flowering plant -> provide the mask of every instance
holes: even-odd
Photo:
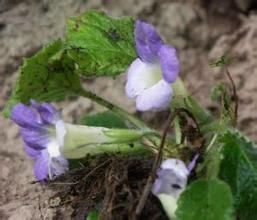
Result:
[[[235,85],[223,57],[215,64],[224,66],[233,88],[232,95],[222,83],[214,87],[212,97],[217,100],[221,100],[221,111],[218,119],[199,104],[190,94],[179,77],[180,65],[176,49],[165,43],[152,25],[145,22],[128,17],[117,18],[111,17],[102,12],[88,11],[81,15],[70,19],[68,23],[67,34],[64,39],[51,42],[30,58],[26,59],[21,67],[18,79],[4,111],[5,116],[10,117],[20,128],[20,133],[24,143],[24,149],[28,156],[35,161],[34,172],[36,179],[41,182],[54,179],[69,172],[69,160],[83,158],[89,155],[104,154],[147,154],[155,157],[152,170],[135,213],[139,216],[150,191],[158,198],[169,218],[188,220],[200,219],[209,220],[215,219],[226,220],[235,218],[242,219],[256,219],[257,197],[257,152],[255,144],[236,129],[238,102]],[[91,77],[116,76],[126,72],[126,84],[124,90],[127,97],[135,99],[137,111],[155,111],[169,110],[171,115],[167,120],[167,125],[163,132],[152,128],[139,118],[84,88],[81,77]],[[50,102],[57,102],[72,96],[81,96],[89,99],[108,109],[115,117],[108,118],[108,124],[118,119],[123,127],[115,126],[111,128],[100,120],[100,124],[73,124],[64,122],[60,111]],[[170,126],[175,128],[169,132]],[[104,114],[105,119],[110,116]]]

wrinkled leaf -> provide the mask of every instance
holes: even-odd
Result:
[[[105,75],[110,76],[114,76],[124,72],[133,60],[137,57],[134,44],[134,38],[133,34],[134,28],[134,20],[130,17],[117,18],[109,16],[102,12],[92,11],[88,11],[77,17],[72,18],[68,21],[68,25],[66,45],[66,50],[68,54],[77,64],[79,74],[87,76],[100,76]]]
[[[99,213],[96,211],[93,211],[89,212],[89,214],[87,216],[86,220],[98,220],[99,218]]]
[[[231,192],[228,185],[222,181],[216,179],[213,180],[198,180],[189,185],[185,191],[181,195],[178,201],[178,206],[176,212],[177,220],[228,220],[232,219],[233,203]]]
[[[92,115],[85,115],[85,116],[81,118],[81,124],[89,126],[103,127],[112,128],[127,128],[126,124],[125,123],[120,117],[113,113],[109,111],[104,111],[106,112],[99,113]]]
[[[235,202],[236,212],[238,219],[247,220],[253,220],[257,219],[257,154],[257,149],[255,145],[246,138],[242,136],[238,133],[233,131],[229,131],[221,138],[221,143],[223,143],[223,159],[221,163],[220,172],[220,177],[230,185],[234,198]]]
[[[12,94],[7,103],[4,112],[4,114],[8,117],[12,108],[16,103],[21,102],[26,104],[32,99],[39,101],[47,101],[45,102],[59,101],[64,99],[68,96],[75,95],[80,88],[80,81],[78,76],[74,72],[74,66],[70,59],[64,56],[59,59],[52,59],[62,50],[63,44],[60,40],[51,43],[42,49],[36,54],[32,57],[25,60],[23,64],[20,68],[18,79],[14,88]]]

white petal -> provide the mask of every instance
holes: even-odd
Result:
[[[167,83],[163,80],[160,80],[159,82],[148,89],[145,90],[140,93],[136,100],[136,106],[139,111],[159,110],[163,110],[169,107],[170,101],[171,103],[172,93],[173,93],[171,85]]]
[[[134,98],[139,95],[142,91],[148,88],[149,88],[158,82],[162,77],[161,69],[159,64],[154,64],[142,62],[138,57],[130,66],[128,70],[126,88],[125,86],[126,94],[129,98]]]
[[[56,133],[56,137],[57,141],[61,148],[62,147],[64,146],[64,139],[67,132],[67,130],[66,130],[64,122],[62,120],[58,120],[55,125]]]
[[[55,139],[52,139],[47,145],[47,150],[50,157],[51,158],[53,157],[57,157],[61,155],[60,151],[60,147],[58,143]]]
[[[174,171],[175,173],[181,177],[187,178],[188,174],[189,176],[189,171],[183,161],[176,159],[168,159],[164,161],[163,161],[161,165],[161,168],[164,169],[170,169]]]

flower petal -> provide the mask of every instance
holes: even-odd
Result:
[[[160,80],[158,83],[148,89],[147,89],[140,93],[136,100],[136,106],[139,111],[159,110],[163,110],[169,107],[170,101],[171,103],[172,93],[172,89],[170,85],[163,80]]]
[[[36,130],[21,128],[21,135],[23,139],[24,142],[29,146],[35,149],[42,149],[46,148],[50,138],[50,134],[48,134],[47,130],[43,128]]]
[[[179,73],[179,61],[176,52],[175,48],[171,47],[167,45],[162,45],[158,53],[159,57],[159,60],[161,67],[163,79],[168,83],[173,83],[176,79]]]
[[[40,181],[45,180],[49,178],[52,179],[56,176],[60,175],[68,171],[69,167],[68,161],[64,158],[62,156],[54,157],[51,158],[47,150],[42,150],[38,156],[34,165],[34,174],[38,181],[39,180]]]
[[[144,62],[148,62],[153,63],[156,58],[158,57],[158,53],[157,55],[159,49],[163,43],[163,42],[159,35],[153,26],[147,23],[137,20],[135,26],[135,36],[136,46],[137,52],[139,56]]]
[[[189,171],[183,161],[176,159],[166,159],[166,160],[162,162],[161,167],[161,169],[168,169],[172,170],[177,173],[177,175],[181,176],[182,177],[187,177],[189,175]]]
[[[55,157],[51,158],[50,167],[50,171],[51,173],[49,174],[50,178],[53,178],[54,176],[58,176],[62,174],[63,174],[69,170],[69,164],[67,160],[63,157],[61,156],[57,156],[59,157]]]
[[[48,178],[49,168],[48,170],[49,162],[49,156],[47,152],[47,150],[43,150],[39,156],[38,156],[36,161],[34,165],[34,174],[37,180],[40,181],[44,180]]]
[[[67,130],[65,126],[65,122],[64,124],[63,120],[58,120],[55,125],[56,135],[56,139],[59,146],[62,147],[64,146],[64,142],[66,134],[67,134]]]
[[[31,159],[36,160],[36,159],[40,154],[41,153],[40,150],[36,150],[33,148],[32,148],[25,144],[24,147],[24,149],[26,153]]]
[[[35,129],[41,128],[40,127],[41,123],[39,115],[34,109],[21,103],[19,103],[13,107],[11,114],[11,119],[20,126],[24,128]]]
[[[172,196],[177,199],[182,191],[184,190],[186,186],[189,173],[189,172],[186,166],[183,161],[176,159],[168,159],[164,161],[163,161],[158,171],[157,172],[157,177],[152,188],[152,193],[155,195],[164,194]]]
[[[60,117],[58,112],[54,106],[50,104],[46,103],[39,104],[35,103],[33,103],[33,105],[37,110],[40,115],[41,119],[42,119],[43,123],[48,124],[55,124],[56,121],[59,120]]]
[[[125,86],[126,95],[130,98],[134,98],[139,95],[142,91],[148,88],[149,88],[158,82],[161,78],[161,71],[159,65],[155,64],[151,64],[143,62],[138,58],[134,61],[133,61],[128,70],[126,88]]]
[[[195,169],[197,161],[200,155],[198,154],[196,154],[188,165],[187,168],[189,172],[191,172]]]
[[[178,175],[177,174],[175,171],[168,169],[161,169],[158,173],[158,177],[155,181],[152,189],[152,193],[155,195],[162,194],[167,194],[173,196],[174,198],[178,198],[179,194],[183,191],[187,183],[187,177],[184,178]]]

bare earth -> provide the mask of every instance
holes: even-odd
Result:
[[[76,0],[44,0],[40,1],[26,0],[0,0],[0,110],[2,109],[14,83],[17,76],[17,70],[23,58],[32,55],[51,39],[61,38],[64,34],[66,19],[87,9],[102,9],[115,16],[130,15],[146,20],[154,24],[167,41],[177,48],[181,61],[181,75],[194,95],[204,106],[214,109],[217,105],[209,100],[210,89],[213,84],[219,81],[227,80],[224,74],[219,69],[210,67],[210,63],[227,53],[234,58],[229,68],[237,85],[239,97],[239,128],[253,139],[257,141],[257,41],[257,15],[254,10],[243,13],[249,5],[247,5],[249,1],[235,1],[237,4],[216,0],[206,6],[204,0],[202,5],[199,4],[200,0],[183,1],[167,0],[123,0]],[[52,200],[53,192],[45,187],[38,184],[30,184],[34,179],[32,169],[32,163],[24,154],[21,140],[16,126],[10,120],[4,119],[1,114],[0,122],[0,219],[21,220],[53,219],[58,214],[55,206],[58,206],[58,202]],[[116,81],[109,79],[99,79],[85,83],[98,94],[102,94],[117,104],[131,111],[135,111],[133,102],[125,98],[123,90],[124,76],[120,76]],[[80,98],[76,101],[58,103],[58,107],[63,109],[63,116],[66,121],[73,121],[83,113],[98,111],[102,109],[87,100]],[[65,211],[66,215],[65,219],[70,219],[69,215],[72,211],[72,207]]]

